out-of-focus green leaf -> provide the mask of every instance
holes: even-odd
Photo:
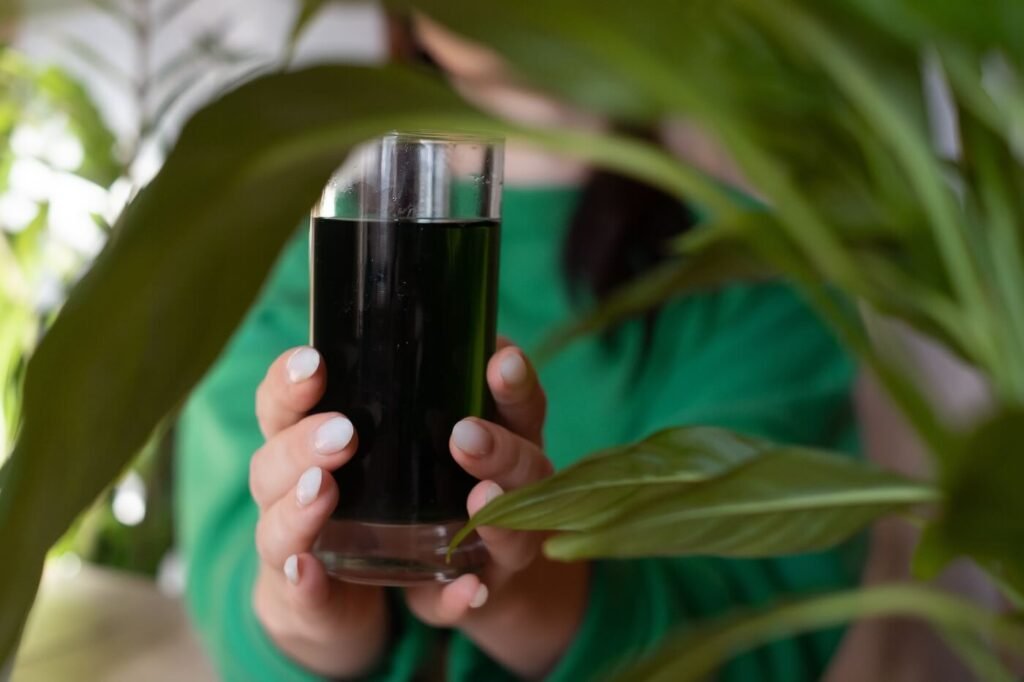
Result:
[[[972,632],[940,625],[935,625],[936,633],[943,639],[952,652],[960,658],[967,670],[971,671],[976,679],[988,682],[1019,682],[1019,680],[1001,659],[998,653],[992,648],[988,637]]]
[[[803,632],[821,629],[859,619],[891,616],[921,619],[939,628],[940,634],[947,631],[958,634],[958,647],[967,646],[971,648],[969,664],[982,663],[986,672],[996,670],[1007,675],[998,679],[1014,679],[1004,670],[998,669],[981,638],[991,638],[1004,647],[1019,652],[1024,650],[1024,626],[1008,617],[1001,617],[962,599],[928,588],[910,585],[886,585],[817,596],[770,607],[750,613],[728,616],[717,622],[699,627],[664,645],[657,654],[614,677],[615,682],[698,682],[709,678],[730,657],[764,643]]]
[[[450,0],[391,0],[388,5],[404,11],[416,9],[462,34],[487,44],[509,58],[520,72],[533,82],[549,88],[588,109],[633,119],[650,118],[669,109],[667,101],[687,96],[693,90],[646,46],[638,43],[629,26],[636,23],[617,21],[623,12],[604,0],[587,3],[577,0],[549,3],[532,0],[496,3],[469,3]],[[687,13],[680,3],[665,3],[664,11],[673,14],[678,26],[682,26]],[[651,5],[651,12],[662,13]]]
[[[78,175],[106,187],[120,174],[121,168],[115,154],[114,137],[83,87],[62,71],[53,67],[41,69],[31,64],[13,49],[0,51],[0,144],[7,144],[6,138],[18,124],[51,117],[65,116],[72,133],[82,144],[84,153],[82,166],[75,171]],[[0,186],[5,185],[7,169],[11,156],[7,148],[0,146]]]
[[[891,31],[896,35],[915,38],[923,43],[936,44],[955,42],[968,47],[981,55],[994,49],[1006,50],[1018,60],[1024,61],[1024,47],[1020,40],[1020,27],[1024,25],[1024,7],[1016,0],[989,0],[977,3],[965,3],[956,1],[906,0],[843,0],[843,4],[856,12],[872,17],[878,28]]]
[[[106,248],[74,291],[32,358],[25,378],[23,422],[0,499],[0,545],[18,548],[19,561],[0,562],[0,655],[6,659],[32,599],[46,550],[143,445],[160,419],[184,397],[219,351],[247,307],[280,248],[329,175],[353,144],[388,129],[413,126],[457,129],[486,127],[489,123],[438,82],[394,68],[323,67],[285,75],[268,76],[236,90],[193,117],[158,177],[127,207]],[[55,411],[61,415],[58,428],[53,423]]]
[[[879,516],[938,500],[935,489],[880,470],[865,462],[809,449],[775,445],[717,429],[682,427],[668,430],[627,448],[613,450],[568,468],[543,481],[499,497],[476,514],[456,538],[454,545],[477,526],[488,525],[527,530],[567,531],[548,540],[544,549],[550,557],[566,560],[581,558],[697,554],[732,556],[762,556],[811,551],[836,544]]]
[[[920,567],[933,569],[944,564],[943,559],[958,555],[972,556],[988,567],[1018,593],[1024,594],[1024,497],[1020,493],[1018,484],[1024,479],[1024,459],[1016,454],[1024,438],[1024,411],[1009,408],[988,419],[967,436],[954,455],[947,460],[941,472],[941,484],[946,501],[941,510],[941,514],[926,534],[926,554],[918,559]]]
[[[83,164],[75,171],[78,175],[105,187],[120,175],[123,169],[116,155],[114,136],[82,86],[58,69],[50,68],[39,74],[36,81],[38,92],[47,98],[52,108],[67,115],[69,125],[74,135],[82,144],[84,149]]]
[[[299,5],[299,11],[289,33],[287,43],[289,52],[293,52],[303,32],[308,26],[317,16],[324,7],[339,0],[300,0]]]

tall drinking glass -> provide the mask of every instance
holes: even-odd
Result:
[[[340,411],[352,420],[359,438],[356,456],[334,473],[340,492],[338,505],[314,548],[330,575],[353,582],[398,585],[450,579],[481,568],[487,552],[474,534],[446,561],[447,544],[466,521],[466,498],[475,481],[453,459],[447,446],[454,423],[466,416],[490,417],[493,409],[485,377],[486,363],[494,350],[503,149],[502,140],[470,135],[424,132],[392,132],[359,147],[331,179],[313,211],[310,238],[312,344],[323,356],[327,374],[326,392],[313,412]]]

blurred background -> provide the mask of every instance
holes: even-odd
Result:
[[[18,386],[27,356],[60,306],[68,289],[101,249],[111,226],[133,193],[155,175],[181,126],[191,113],[239,79],[264,70],[316,62],[372,62],[384,58],[384,27],[378,10],[368,3],[327,6],[298,31],[299,3],[286,0],[97,0],[59,11],[34,13],[1,29],[13,40],[0,54],[0,75],[12,97],[0,102],[0,438],[0,461],[9,454],[19,413]],[[177,602],[185,579],[174,549],[171,507],[171,429],[148,445],[121,478],[54,548],[12,679],[22,681],[76,679],[213,679]]]

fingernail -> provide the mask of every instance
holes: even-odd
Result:
[[[492,438],[488,431],[473,420],[465,419],[458,422],[453,429],[452,436],[455,445],[464,452],[474,455],[482,455],[488,453],[492,447]]]
[[[286,363],[286,367],[290,383],[297,383],[305,380],[311,377],[320,365],[320,355],[314,348],[304,347],[298,349],[290,355]]]
[[[519,352],[508,352],[499,365],[500,376],[509,386],[517,386],[525,382],[528,376],[528,368],[523,358]]]
[[[317,467],[313,467],[306,470],[299,479],[296,490],[297,501],[302,506],[306,506],[316,499],[320,489],[322,481],[322,470]]]
[[[284,564],[284,573],[289,583],[296,585],[299,580],[298,556],[293,554],[287,558]]]
[[[330,419],[316,430],[314,438],[314,447],[318,455],[326,455],[343,450],[351,441],[355,430],[350,420],[341,416]]]
[[[488,486],[485,492],[485,504],[489,503],[504,493],[504,490],[497,483],[493,483]]]
[[[469,604],[471,608],[479,608],[485,604],[489,595],[489,591],[486,585],[480,584],[471,600]]]

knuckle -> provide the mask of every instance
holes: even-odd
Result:
[[[539,454],[539,456],[535,458],[537,463],[538,475],[540,479],[551,477],[554,473],[554,467],[549,458],[542,454]]]
[[[262,515],[257,523],[255,533],[255,543],[257,552],[262,559],[273,566],[278,556],[276,544],[274,543],[275,534],[271,527],[271,523],[267,515]]]
[[[258,457],[260,450],[250,458],[249,465],[249,476],[248,480],[250,495],[255,502],[260,505],[263,498],[263,493],[260,484]]]
[[[407,592],[406,601],[407,606],[414,616],[425,624],[434,627],[442,627],[448,625],[438,612],[437,604],[439,599],[439,592],[432,587],[420,590],[411,590]]]
[[[258,555],[265,560],[268,558],[264,537],[265,537],[265,524],[264,519],[262,516],[257,522],[254,532],[254,541],[257,552]]]
[[[257,417],[262,417],[267,411],[267,385],[265,380],[260,383],[255,392],[255,410]]]

